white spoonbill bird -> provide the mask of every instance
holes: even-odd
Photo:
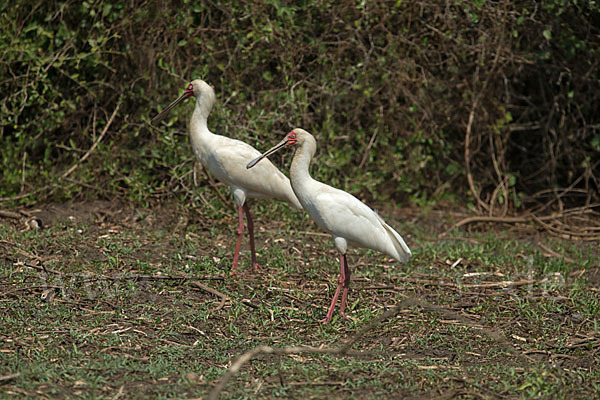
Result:
[[[251,250],[252,264],[255,270],[261,269],[256,258],[254,239],[254,226],[247,202],[247,198],[275,198],[289,201],[295,208],[302,209],[301,205],[291,187],[289,179],[270,162],[265,163],[261,167],[251,171],[244,168],[245,164],[261,154],[251,146],[241,141],[214,134],[207,128],[207,120],[210,112],[215,102],[215,94],[213,88],[202,80],[193,80],[187,87],[183,94],[152,119],[153,124],[164,116],[168,111],[187,98],[195,96],[196,100],[195,107],[190,123],[190,136],[192,147],[196,157],[204,167],[208,169],[213,176],[230,187],[237,205],[238,220],[237,239],[231,273],[235,273],[238,263],[241,241],[244,228],[243,211],[246,216]]]
[[[337,189],[315,180],[309,175],[309,166],[316,150],[316,142],[313,136],[305,130],[297,128],[292,131],[278,144],[247,165],[249,169],[255,166],[260,161],[284,146],[296,146],[296,151],[290,169],[290,177],[293,190],[302,205],[317,225],[332,235],[335,246],[340,254],[340,275],[337,288],[326,316],[322,321],[326,323],[332,319],[334,309],[342,287],[343,291],[340,309],[340,316],[347,318],[344,313],[347,302],[347,297],[351,274],[347,263],[346,252],[349,245],[368,248],[382,252],[401,262],[406,262],[412,255],[410,250],[400,235],[391,227],[374,211],[355,197],[344,191]]]

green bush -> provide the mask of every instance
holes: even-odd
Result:
[[[13,197],[46,186],[60,190],[38,192],[22,201],[76,197],[122,197],[145,203],[157,198],[189,195],[183,187],[191,187],[193,160],[186,134],[191,105],[178,107],[157,129],[148,125],[149,118],[180,94],[189,80],[200,77],[214,86],[219,100],[208,123],[214,132],[244,140],[262,151],[296,125],[316,135],[319,148],[312,172],[318,178],[370,199],[406,202],[453,196],[483,208],[505,209],[522,206],[525,196],[572,185],[579,189],[562,198],[579,203],[598,197],[597,165],[600,161],[598,43],[600,22],[598,5],[592,1],[446,2],[342,2],[306,0],[292,5],[274,0],[263,2],[119,2],[103,1],[65,2],[32,0],[0,3],[2,94],[0,133],[2,180],[0,197]],[[118,103],[120,109],[99,146],[65,179],[60,178],[97,140]],[[464,146],[468,126],[470,135],[467,154]]]

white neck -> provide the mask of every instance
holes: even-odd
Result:
[[[207,96],[203,94],[196,97],[195,108],[190,121],[190,139],[192,147],[196,156],[203,165],[207,165],[210,153],[209,152],[211,139],[215,136],[208,128],[207,124],[207,120],[214,102],[214,96]]]
[[[202,136],[207,133],[210,133],[207,126],[207,120],[211,110],[212,106],[211,102],[204,102],[202,97],[196,99],[194,112],[193,112],[190,123],[190,132],[192,137],[197,135]]]
[[[297,147],[290,169],[290,180],[296,194],[299,198],[296,188],[309,183],[315,180],[310,176],[309,169],[311,161],[316,151],[316,142],[313,137],[309,135],[304,137],[302,143]]]

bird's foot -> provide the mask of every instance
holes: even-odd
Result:
[[[236,274],[237,270],[237,266],[238,265],[234,264],[231,269],[230,274],[230,276],[234,276]]]
[[[354,321],[354,319],[350,317],[349,317],[342,311],[340,311],[340,313],[341,317],[345,319],[345,320]]]
[[[262,271],[263,271],[262,267],[256,262],[253,263],[253,268],[255,272]]]
[[[332,317],[328,315],[324,319],[320,320],[320,323],[324,324],[328,324],[332,319]],[[348,316],[343,312],[340,312],[340,316],[344,319],[350,321],[354,321],[354,319]]]
[[[325,317],[321,320],[319,321],[323,324],[327,324],[332,321],[333,315],[333,311],[331,310],[329,310]]]

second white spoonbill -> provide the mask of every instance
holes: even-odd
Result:
[[[379,251],[388,255],[399,261],[404,262],[408,261],[412,254],[402,237],[391,227],[374,211],[355,197],[348,193],[315,180],[309,175],[309,167],[316,150],[316,142],[313,136],[303,129],[297,128],[292,131],[278,144],[247,165],[249,169],[257,165],[257,163],[276,151],[286,146],[294,146],[296,150],[290,169],[291,186],[301,204],[318,226],[332,235],[336,249],[339,251],[340,269],[338,285],[327,313],[322,322],[328,323],[332,318],[337,300],[342,291],[342,296],[340,308],[340,316],[347,318],[344,313],[347,303],[347,298],[351,275],[346,256],[348,246],[364,247]]]
[[[301,209],[301,205],[292,190],[289,179],[270,162],[266,163],[256,170],[248,171],[244,165],[261,154],[251,146],[241,141],[214,134],[207,128],[207,120],[215,101],[215,94],[213,88],[202,80],[194,80],[188,85],[183,94],[152,119],[152,123],[158,121],[172,108],[187,98],[195,96],[196,100],[195,107],[190,123],[190,137],[193,150],[197,158],[205,168],[209,170],[213,176],[230,187],[237,205],[238,220],[237,239],[231,273],[235,272],[237,268],[242,236],[244,228],[243,217],[243,211],[247,218],[253,268],[256,270],[260,268],[257,262],[255,250],[253,221],[247,203],[247,198],[275,198],[288,201],[296,208]]]

